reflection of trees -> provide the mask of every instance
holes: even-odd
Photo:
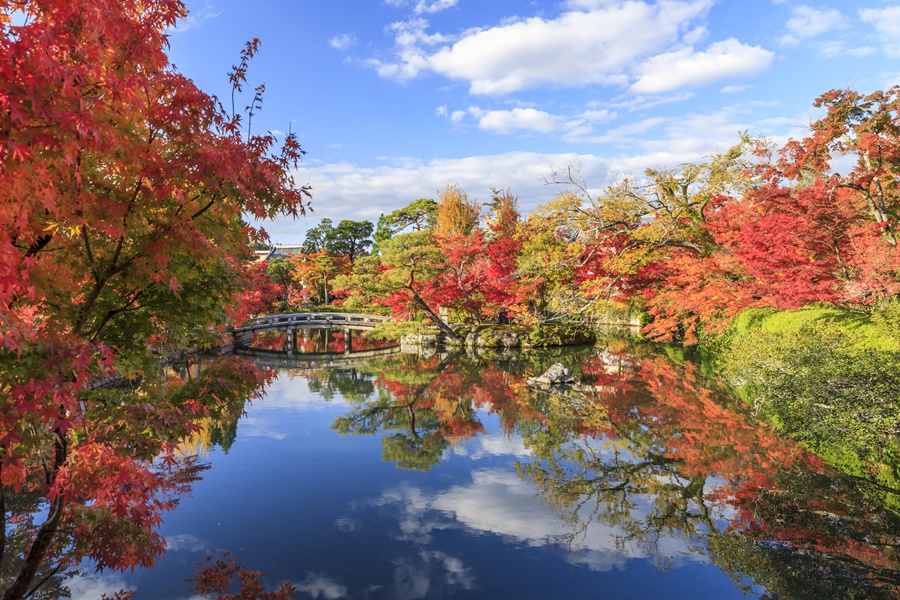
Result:
[[[225,415],[216,419],[206,418],[199,420],[195,432],[180,442],[179,447],[180,453],[186,455],[201,455],[205,456],[208,451],[218,446],[227,454],[231,448],[237,437],[237,426],[243,411],[237,411],[231,415]]]
[[[539,368],[525,360],[513,363],[503,363],[452,353],[441,358],[438,354],[428,358],[403,355],[372,361],[358,371],[375,377],[376,394],[372,395],[371,387],[363,394],[342,393],[343,397],[357,404],[351,412],[335,421],[333,428],[343,434],[368,435],[381,434],[385,460],[394,462],[401,468],[427,470],[435,466],[448,446],[485,432],[476,411],[484,409],[497,414],[505,431],[512,433],[520,417],[533,415],[533,409],[518,400],[525,389],[525,376]],[[309,373],[313,379],[323,381],[333,376],[323,370]],[[567,358],[573,362],[574,354]]]
[[[350,400],[355,406],[333,425],[340,433],[383,434],[384,458],[403,468],[427,470],[436,465],[449,445],[483,431],[477,410],[495,412],[506,434],[520,433],[533,457],[516,465],[519,475],[537,485],[543,501],[572,526],[558,541],[575,551],[588,543],[589,529],[598,522],[611,528],[622,553],[652,557],[658,566],[668,566],[681,546],[706,555],[747,589],[763,585],[772,598],[882,598],[900,594],[899,517],[886,508],[896,503],[896,492],[883,485],[879,495],[859,493],[875,484],[871,479],[843,475],[793,441],[780,437],[772,426],[748,414],[743,405],[701,380],[696,367],[649,356],[645,348],[640,364],[622,352],[520,359],[501,362],[462,356],[424,359],[401,356],[370,364],[360,378],[374,387]],[[578,388],[549,391],[525,387],[524,378],[561,359],[583,382]],[[687,544],[666,545],[666,540],[685,540]]]
[[[165,549],[165,542],[156,530],[165,512],[173,509],[208,465],[181,451],[184,441],[203,436],[204,427],[210,425],[209,442],[228,443],[228,429],[242,410],[246,397],[258,395],[268,376],[242,360],[216,359],[194,373],[192,368],[183,369],[185,380],[169,376],[164,390],[126,387],[98,388],[84,392],[84,422],[72,430],[65,446],[66,466],[53,470],[47,453],[8,459],[0,475],[0,589],[9,597],[48,598],[68,597],[66,580],[77,574],[78,565],[88,563],[99,569],[119,570],[152,566]],[[24,580],[26,590],[12,594]],[[47,492],[53,478],[53,494]]]
[[[406,356],[392,360],[378,362],[377,367],[382,373],[377,381],[378,391],[374,398],[357,405],[351,412],[335,421],[333,428],[340,433],[360,435],[382,433],[383,460],[394,462],[401,468],[427,471],[436,464],[452,439],[468,437],[484,429],[477,420],[471,399],[461,394],[462,390],[458,385],[466,380],[450,372],[444,375],[445,370],[452,362],[454,355],[449,355],[442,360],[437,355],[425,361]]]
[[[862,496],[852,478],[840,475],[795,444],[777,436],[769,426],[755,422],[721,396],[701,386],[693,366],[676,367],[666,361],[651,358],[636,375],[624,375],[617,386],[570,400],[570,410],[559,410],[560,398],[533,394],[526,399],[544,416],[542,421],[520,424],[519,428],[538,460],[519,466],[519,473],[537,484],[545,501],[574,526],[568,542],[576,545],[593,521],[605,522],[620,531],[620,548],[636,547],[659,558],[658,543],[662,535],[707,540],[696,549],[708,554],[740,583],[747,576],[781,598],[891,597],[900,590],[897,549],[900,520],[888,510]],[[585,432],[580,415],[587,414],[587,407],[609,415],[609,429],[605,432]]]
[[[679,469],[679,459],[670,455],[667,447],[651,429],[630,417],[642,414],[642,407],[623,407],[605,401],[610,397],[624,396],[634,398],[634,384],[621,374],[611,374],[602,369],[603,363],[596,363],[595,378],[605,382],[591,393],[563,393],[534,391],[525,398],[542,416],[540,420],[520,423],[519,430],[537,460],[516,465],[520,476],[528,478],[538,486],[545,502],[572,525],[572,533],[562,539],[571,549],[576,550],[593,522],[600,521],[613,527],[617,532],[616,546],[624,552],[630,551],[654,557],[661,567],[670,557],[663,556],[658,544],[663,537],[694,537],[710,524],[710,515],[703,496],[706,477],[702,475],[685,476]],[[611,421],[621,415],[625,417],[620,422]]]
[[[289,336],[287,331],[275,330],[270,331],[263,331],[254,333],[252,338],[251,347],[255,349],[277,351],[285,351],[289,344]]]
[[[33,591],[28,597],[48,600],[70,596],[66,581],[81,573],[76,566],[84,560],[107,569],[124,570],[137,566],[151,567],[164,551],[164,542],[155,529],[161,522],[163,513],[174,508],[180,499],[189,493],[192,485],[209,466],[198,461],[196,457],[182,457],[165,464],[122,460],[114,467],[99,465],[99,457],[95,455],[92,461],[96,468],[82,467],[72,484],[76,491],[85,495],[97,492],[96,477],[127,481],[131,489],[117,489],[111,485],[106,501],[67,505],[60,519],[54,537],[39,561],[34,558],[33,545],[46,522],[47,503],[39,492],[41,481],[32,481],[20,492],[4,493],[2,507],[6,514],[0,573],[0,586],[5,588],[24,572],[34,570]]]
[[[736,500],[741,513],[730,522],[727,529],[712,532],[708,541],[710,557],[727,572],[751,578],[756,584],[765,586],[771,597],[810,600],[824,598],[896,598],[900,589],[899,557],[897,551],[899,523],[895,515],[881,506],[866,502],[851,480],[839,474],[794,469],[781,471],[775,485],[767,489],[751,488],[738,491],[745,496]]]
[[[341,397],[350,402],[358,402],[367,400],[375,391],[374,376],[364,373],[359,370],[350,368],[331,368],[327,369],[306,369],[298,371],[307,380],[310,390],[318,394],[329,402],[336,397]]]

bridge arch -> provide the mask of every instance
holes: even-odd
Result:
[[[359,313],[290,313],[264,316],[248,320],[239,327],[233,328],[232,333],[234,349],[243,349],[251,343],[253,334],[257,332],[276,329],[284,329],[295,333],[297,329],[319,329],[370,330],[392,318],[384,316]]]

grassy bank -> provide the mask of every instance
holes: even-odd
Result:
[[[717,344],[717,370],[751,406],[789,435],[845,473],[859,478],[867,493],[881,497],[885,505],[900,513],[900,345],[897,333],[897,308],[889,306],[871,316],[828,307],[816,307],[793,311],[751,310],[740,314]]]
[[[817,331],[841,336],[850,348],[861,351],[900,351],[900,342],[894,315],[896,309],[891,305],[871,316],[857,312],[853,312],[833,307],[810,307],[793,311],[777,311],[773,309],[751,309],[738,314],[724,338],[727,343],[760,333],[786,336],[803,335],[807,331]]]

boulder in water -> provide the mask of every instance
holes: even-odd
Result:
[[[533,382],[534,383],[550,385],[559,384],[568,384],[577,382],[575,379],[570,373],[561,363],[555,363],[542,375],[536,378],[529,379],[529,383]]]

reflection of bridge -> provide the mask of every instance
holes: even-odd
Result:
[[[315,368],[352,367],[364,364],[370,359],[374,358],[391,356],[400,352],[399,345],[386,348],[340,354],[316,353],[292,353],[266,350],[240,349],[236,350],[237,354],[243,357],[252,357],[253,362],[265,367],[286,368]]]
[[[290,337],[287,355],[291,356],[297,350],[297,331],[303,329],[330,329],[343,330],[347,344],[345,354],[350,354],[350,330],[371,330],[380,324],[390,320],[390,317],[356,313],[291,313],[265,316],[251,319],[232,331],[235,350],[252,351],[250,347],[255,333],[270,330],[284,330],[288,332]]]

